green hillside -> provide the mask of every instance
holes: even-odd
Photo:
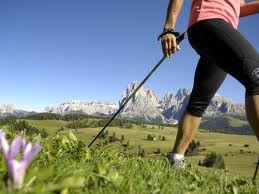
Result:
[[[251,177],[253,174],[255,167],[254,161],[256,162],[259,151],[259,147],[258,142],[255,136],[245,135],[240,135],[217,133],[212,133],[198,132],[195,139],[200,141],[201,145],[198,154],[199,155],[188,157],[188,160],[196,167],[200,159],[203,160],[206,154],[212,151],[222,154],[226,164],[226,168],[231,172],[241,174],[241,175]],[[176,135],[177,129],[172,127],[163,127],[162,130],[160,126],[154,125],[147,125],[141,126],[137,125],[132,126],[134,127],[129,129],[117,127],[107,127],[108,135],[112,136],[114,132],[118,140],[111,145],[130,155],[138,155],[140,145],[145,151],[146,158],[153,158],[162,159],[161,155],[165,154],[171,150]],[[56,134],[57,127],[65,126],[66,122],[62,121],[48,120],[27,120],[30,124],[40,128],[45,128],[50,135]],[[95,136],[99,132],[101,128],[90,128],[72,129],[72,130],[79,140],[88,145]],[[149,134],[155,137],[157,141],[150,141],[146,139]],[[120,140],[122,135],[124,135],[125,139],[121,144]],[[125,146],[129,140],[129,147],[125,152]],[[165,141],[159,140],[159,137],[165,137]],[[161,152],[160,154],[155,154],[159,148]],[[244,147],[245,143],[249,145],[249,147]],[[96,141],[99,142],[100,138]]]
[[[5,180],[7,173],[3,160],[2,155],[0,155],[0,193],[57,194],[55,193],[66,194],[70,193],[77,194],[82,193],[86,194],[119,193],[133,193],[150,194],[159,193],[164,194],[175,193],[179,194],[186,193],[200,194],[211,193],[240,193],[255,194],[259,192],[259,187],[254,185],[250,178],[243,177],[233,173],[225,172],[227,171],[190,166],[183,170],[174,169],[166,159],[157,160],[132,156],[127,156],[121,151],[110,146],[104,146],[100,144],[94,148],[88,149],[81,143],[70,133],[64,133],[56,137],[41,140],[42,149],[38,157],[34,160],[25,177],[23,189],[11,192],[7,189]],[[13,133],[8,135],[13,137]],[[34,138],[29,138],[31,142]],[[255,182],[258,186],[259,181]]]
[[[253,134],[253,132],[248,123],[246,120],[242,120],[233,116],[229,115],[223,115],[217,117],[206,119],[203,121],[200,127],[203,129],[206,129],[210,131],[219,132],[229,133],[236,134],[244,134],[249,135]]]
[[[54,136],[56,132],[57,129],[61,127],[65,127],[67,123],[66,121],[58,120],[26,120],[29,124],[40,129],[44,129],[48,132],[50,136]]]

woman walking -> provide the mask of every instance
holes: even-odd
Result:
[[[227,74],[229,74],[239,81],[246,88],[245,103],[247,119],[259,141],[259,56],[256,50],[237,30],[239,19],[241,17],[259,13],[259,0],[247,3],[243,0],[193,0],[190,12],[190,16],[188,28],[188,38],[191,45],[200,57],[199,61],[196,68],[193,87],[188,105],[180,120],[178,130],[177,137],[172,152],[169,156],[169,160],[177,167],[185,167],[184,154],[200,124],[202,116],[216,92],[224,80]],[[167,16],[163,33],[161,38],[164,56],[170,57],[176,51],[177,47],[176,40],[177,32],[174,31],[177,18],[183,4],[183,0],[170,0],[167,12]]]

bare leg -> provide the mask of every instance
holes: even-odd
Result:
[[[178,127],[178,131],[173,150],[173,153],[182,154],[184,154],[189,145],[199,126],[201,121],[201,117],[197,117],[190,115],[186,110],[185,112],[180,120],[180,122]]]
[[[253,96],[248,96],[246,99],[246,111],[247,119],[249,123],[254,131],[259,141],[259,95],[255,95]]]
[[[173,153],[184,154],[189,145],[197,130],[199,126],[201,121],[201,117],[196,117],[191,115],[187,112],[185,112],[182,117],[179,124],[178,129],[178,131],[173,150]],[[259,141],[259,95],[253,95],[255,96],[250,96],[246,98],[246,109],[247,119],[254,131]]]

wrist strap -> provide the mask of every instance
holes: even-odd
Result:
[[[160,40],[164,35],[168,34],[172,34],[176,37],[179,36],[180,33],[179,32],[175,32],[174,29],[170,28],[168,29],[164,29],[163,33],[161,33],[158,37],[158,41],[160,41]]]

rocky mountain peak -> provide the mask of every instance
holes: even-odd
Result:
[[[0,112],[1,114],[8,113],[14,113],[16,109],[16,106],[13,104],[0,104]]]
[[[175,97],[172,93],[167,92],[163,98],[159,103],[160,105],[160,109],[165,110],[171,107],[177,103],[177,101]]]
[[[15,105],[13,104],[0,104],[0,118],[1,118],[9,116],[14,116],[19,118],[22,117],[29,115],[35,114],[36,113],[32,111],[28,111],[17,109]]]
[[[184,88],[180,89],[177,91],[177,93],[175,97],[177,100],[181,100],[189,96],[191,92],[188,90]]]
[[[157,119],[162,120],[161,115],[157,107],[158,103],[158,98],[154,91],[146,88],[142,86],[136,93],[133,97],[124,108],[120,115],[131,118],[143,118],[146,120],[150,121],[157,120]],[[133,83],[128,86],[126,90],[123,94],[119,102],[119,106],[121,106],[125,101],[139,85],[139,83],[135,81]]]
[[[166,101],[171,101],[172,99],[176,99],[175,98],[172,93],[168,92],[167,92],[164,97],[163,100]]]

